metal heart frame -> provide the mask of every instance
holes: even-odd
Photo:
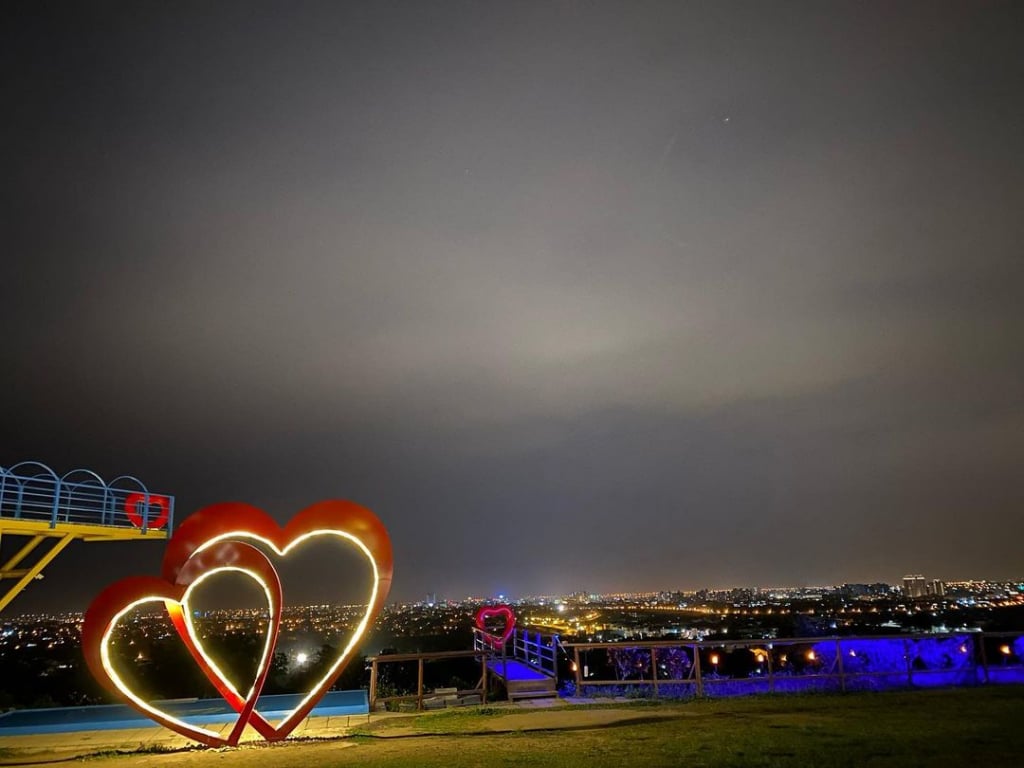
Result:
[[[390,589],[393,573],[393,555],[390,540],[384,525],[371,511],[353,502],[342,500],[328,500],[316,503],[296,514],[283,528],[265,512],[254,506],[238,502],[217,504],[204,508],[185,520],[168,543],[165,553],[162,572],[166,581],[174,581],[190,558],[221,542],[242,540],[258,542],[278,556],[286,557],[302,542],[321,536],[335,536],[352,543],[367,558],[372,570],[373,581],[366,610],[347,644],[323,676],[305,695],[296,707],[276,725],[271,724],[253,707],[247,721],[268,741],[284,740],[312,710],[344,669],[363,635],[379,613]],[[216,666],[212,664],[203,667],[213,684],[235,710],[240,711],[247,701]],[[205,656],[200,640],[188,626],[188,617],[182,617],[186,634],[200,655]]]
[[[145,523],[143,515],[138,512],[138,505],[147,503],[151,506],[159,507],[160,513],[145,526],[149,529],[160,529],[168,522],[170,511],[170,502],[168,496],[136,492],[129,494],[126,498],[124,506],[125,515],[134,526],[140,528],[144,527]]]
[[[487,639],[493,648],[502,648],[515,629],[515,615],[511,607],[507,605],[499,605],[495,606],[482,606],[477,612],[475,618],[475,625]],[[506,620],[505,627],[501,635],[497,635],[488,631],[485,623],[486,619],[494,616],[504,616]]]
[[[370,510],[345,500],[327,500],[311,505],[294,516],[283,528],[261,509],[239,502],[218,504],[203,508],[184,521],[168,542],[162,565],[163,578],[133,577],[116,582],[101,593],[88,609],[83,626],[83,651],[92,673],[107,687],[125,698],[136,709],[168,728],[208,746],[236,745],[246,725],[251,725],[268,741],[284,740],[309,713],[343,671],[363,635],[379,613],[390,590],[393,573],[393,554],[390,539],[383,524]],[[302,698],[298,705],[274,726],[255,709],[267,676],[281,623],[282,600],[280,580],[272,562],[256,543],[280,558],[289,556],[300,543],[321,536],[334,536],[353,544],[368,559],[373,579],[366,610],[346,646],[323,675]],[[239,716],[226,739],[213,731],[183,721],[143,700],[124,680],[115,667],[110,651],[111,638],[119,621],[134,608],[149,602],[164,604],[175,627],[199,667]],[[239,570],[259,582],[267,596],[270,618],[266,643],[252,688],[243,696],[205,648],[192,622],[189,599],[195,587],[214,574]]]
[[[91,604],[84,618],[82,630],[82,643],[85,660],[92,673],[105,687],[122,696],[137,710],[175,732],[206,745],[216,747],[236,744],[249,720],[266,679],[281,620],[281,588],[277,573],[269,559],[258,549],[242,542],[222,542],[184,561],[173,581],[152,577],[128,577],[107,587]],[[114,632],[123,617],[136,608],[147,603],[161,603],[167,608],[184,642],[208,678],[223,677],[223,672],[195,641],[194,633],[184,635],[179,624],[181,615],[191,615],[189,600],[194,590],[211,576],[229,572],[239,572],[255,580],[262,588],[267,599],[269,615],[267,636],[252,687],[236,708],[238,716],[227,738],[214,731],[190,724],[147,702],[135,692],[117,669],[110,651]]]

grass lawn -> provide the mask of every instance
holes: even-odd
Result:
[[[528,730],[543,724],[523,722],[523,727],[504,734],[478,735],[484,728],[483,721],[500,715],[474,716],[455,712],[417,718],[416,730],[449,735],[418,756],[390,757],[374,763],[376,744],[368,742],[350,756],[374,765],[401,766],[490,765],[545,766],[870,766],[1024,766],[1024,688],[990,688],[869,694],[761,697],[645,706],[632,714],[644,718],[596,728],[585,727],[537,732]],[[503,727],[512,726],[529,713],[501,717]],[[401,722],[382,723],[381,735],[402,726]],[[429,739],[415,739],[425,746]]]
[[[295,768],[340,766],[429,768],[519,766],[608,768],[626,766],[782,766],[953,767],[1024,766],[1024,687],[995,687],[866,694],[786,696],[579,708],[451,711],[382,721],[347,738],[324,741],[300,741],[223,751],[199,750],[186,753],[96,756],[87,765],[151,768],[179,765],[186,759],[192,768],[209,766]]]

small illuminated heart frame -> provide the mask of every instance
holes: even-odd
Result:
[[[83,649],[87,663],[95,677],[108,688],[124,697],[136,709],[161,724],[189,738],[214,747],[236,744],[249,720],[269,671],[269,662],[276,644],[282,608],[280,583],[275,569],[266,556],[256,548],[241,542],[223,542],[186,560],[173,583],[153,577],[131,577],[112,584],[99,595],[86,613],[82,629]],[[123,618],[138,607],[151,603],[160,603],[166,607],[184,642],[209,679],[224,676],[217,664],[203,649],[189,620],[182,619],[191,616],[190,600],[195,590],[210,577],[226,573],[240,573],[254,580],[261,588],[266,598],[269,617],[266,639],[252,685],[236,709],[238,716],[228,736],[223,737],[217,732],[188,723],[146,701],[134,691],[117,668],[111,649],[116,628]]]
[[[511,607],[507,605],[498,605],[496,606],[483,606],[477,612],[475,618],[475,625],[494,649],[501,649],[515,630],[515,615]],[[505,626],[503,631],[499,636],[488,631],[486,624],[486,619],[500,616],[505,618]]]

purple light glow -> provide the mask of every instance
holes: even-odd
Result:
[[[701,650],[702,693],[710,697],[813,691],[877,691],[898,689],[1024,683],[1024,666],[1020,661],[1024,646],[1024,637],[996,639],[963,635],[896,638],[832,638],[812,643],[775,642],[763,648],[741,646],[732,650],[724,646]],[[654,695],[650,648],[624,646],[606,651],[603,659],[592,654],[590,668],[596,680],[614,678],[622,684],[582,685],[581,695]],[[658,648],[658,697],[683,698],[698,695],[691,653],[685,648]],[[982,662],[982,642],[987,650],[987,668]]]
[[[506,661],[500,660],[496,660],[488,662],[488,666],[491,671],[502,676],[506,679],[512,681],[543,680],[548,679],[546,675],[524,663],[510,659]]]

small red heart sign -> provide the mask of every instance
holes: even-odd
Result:
[[[508,605],[499,605],[497,606],[483,606],[477,612],[475,619],[476,626],[494,648],[502,648],[515,629],[515,616],[513,611]],[[500,635],[492,633],[487,629],[486,620],[492,617],[504,617],[505,621],[504,630]]]
[[[161,511],[149,521],[148,528],[153,529],[162,528],[167,522],[170,511],[170,502],[168,497],[160,495],[149,495],[135,492],[127,496],[124,506],[126,516],[135,527],[142,528],[144,524],[144,517],[139,511],[139,507],[145,505],[148,497],[148,505],[156,507]]]
[[[370,510],[348,501],[328,499],[302,510],[283,527],[261,509],[242,503],[223,503],[204,508],[184,521],[169,541],[163,561],[163,578],[134,577],[112,584],[92,603],[83,623],[83,649],[93,674],[144,714],[185,736],[210,746],[235,745],[248,723],[270,742],[284,739],[309,714],[351,660],[359,641],[383,606],[392,581],[393,558],[390,540],[382,523]],[[303,542],[326,535],[352,544],[366,559],[373,575],[367,608],[347,645],[291,712],[275,725],[268,722],[255,708],[267,675],[279,632],[282,600],[280,582],[270,557],[291,557]],[[188,724],[144,701],[124,680],[115,667],[110,650],[117,623],[134,608],[149,602],[165,604],[176,630],[203,672],[239,716],[228,737]],[[270,619],[265,649],[252,688],[244,695],[227,678],[192,627],[189,600],[192,589],[209,576],[226,571],[241,571],[261,584],[267,596]]]

